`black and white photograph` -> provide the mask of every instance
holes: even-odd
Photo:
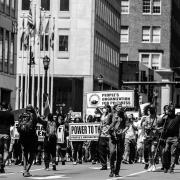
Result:
[[[5,180],[68,180],[170,180],[178,180],[180,176],[180,0],[0,0],[0,179]]]

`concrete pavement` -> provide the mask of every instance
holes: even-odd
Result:
[[[53,170],[48,171],[44,170],[44,166],[43,165],[39,166],[33,166],[31,171],[32,177],[26,178],[22,176],[22,172],[23,168],[22,166],[7,166],[5,169],[6,173],[4,174],[0,174],[0,180],[3,179],[9,180],[34,179],[44,180],[49,179],[61,179],[68,180],[66,179],[81,180],[118,180],[122,179],[131,180],[167,180],[171,179],[172,180],[176,180],[180,179],[180,165],[176,166],[175,171],[175,173],[171,174],[168,173],[166,174],[159,170],[156,171],[158,172],[148,172],[143,169],[144,165],[142,164],[138,164],[128,165],[122,164],[122,167],[120,173],[121,177],[115,178],[109,178],[109,174],[110,170],[109,169],[104,171],[100,170],[100,164],[93,165],[90,163],[83,163],[81,166],[80,164],[76,165],[72,165],[72,162],[67,162],[65,166],[62,166],[60,163],[57,167],[57,171],[51,171]],[[160,167],[160,164],[159,166],[156,167]]]

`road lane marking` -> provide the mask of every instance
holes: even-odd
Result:
[[[128,177],[134,176],[140,174],[142,174],[147,172],[149,171],[145,170],[143,171],[142,171],[134,173],[124,176],[117,177],[106,179],[107,180],[117,180],[122,179]],[[160,169],[160,167],[157,167],[156,170]],[[156,172],[155,170],[154,172]],[[151,172],[152,172],[152,171],[151,170]]]
[[[37,176],[30,177],[27,179],[35,179],[40,180],[53,179],[57,179],[64,178],[62,179],[67,178],[71,178],[69,177],[64,177],[67,175],[55,175],[53,176],[46,176],[38,177],[40,176],[36,177]]]
[[[21,171],[17,172],[9,173],[4,173],[0,174],[0,178],[2,176],[6,176],[20,173],[23,173],[25,171]],[[39,169],[34,169],[30,170],[30,172],[39,171],[45,169],[43,168]],[[10,168],[9,167],[9,169],[10,169]]]

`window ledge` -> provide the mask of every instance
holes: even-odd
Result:
[[[71,53],[67,52],[60,51],[59,53],[58,51],[58,55],[57,58],[60,59],[69,59],[70,58],[70,54]]]

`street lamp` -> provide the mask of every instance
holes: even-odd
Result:
[[[103,75],[100,74],[98,78],[97,78],[100,90],[102,91],[103,89],[103,77],[104,79]]]
[[[44,86],[44,103],[46,101],[47,95],[47,72],[49,67],[50,59],[47,55],[43,58],[43,62],[45,73]]]

